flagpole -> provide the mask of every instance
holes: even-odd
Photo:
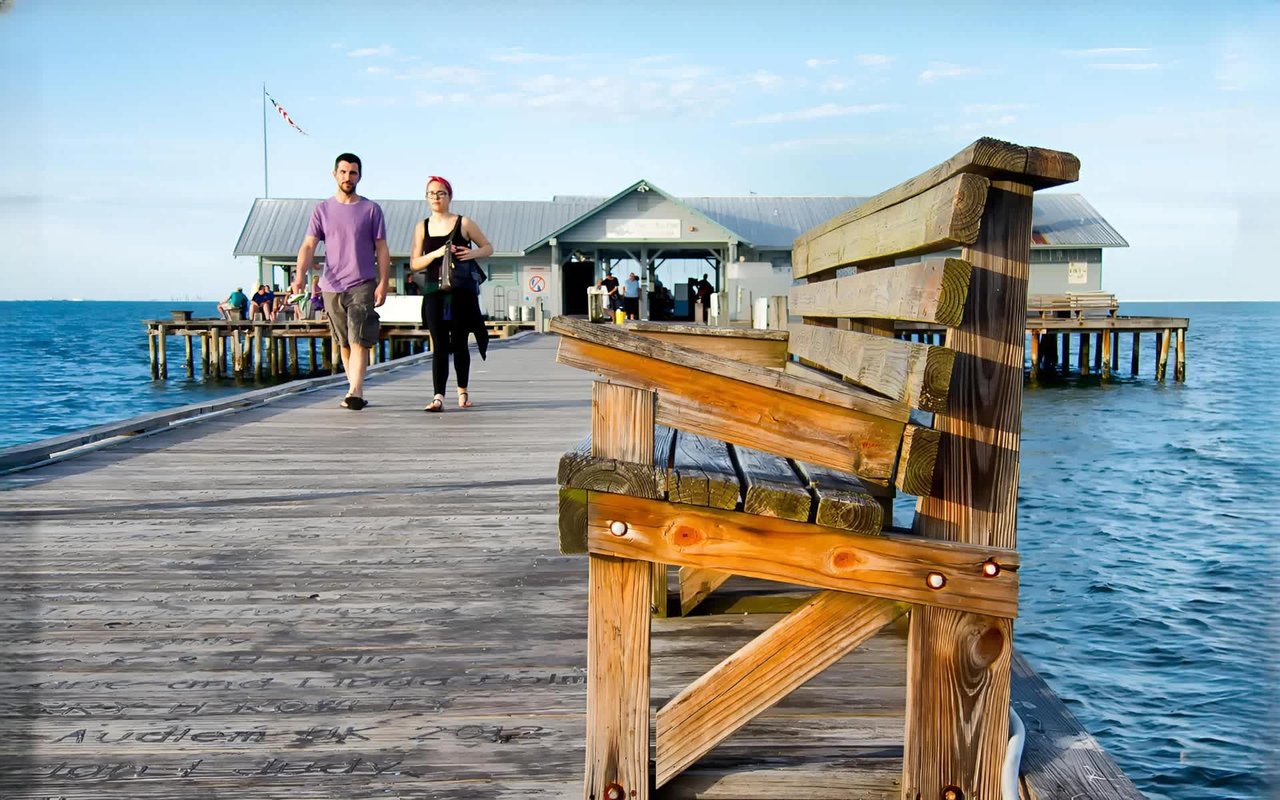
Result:
[[[267,126],[266,91],[264,81],[262,88],[263,129],[263,152],[264,174],[264,198],[269,197],[268,178]]]

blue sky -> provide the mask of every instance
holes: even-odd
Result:
[[[361,193],[374,198],[419,198],[426,174],[449,176],[460,199],[548,199],[554,194],[611,195],[643,177],[675,195],[866,195],[914,175],[983,135],[1074,152],[1082,161],[1081,181],[1065,190],[1082,192],[1132,245],[1104,255],[1104,286],[1126,300],[1280,299],[1268,234],[1280,225],[1279,5],[1275,2],[1159,3],[608,2],[394,3],[0,0],[0,96],[6,110],[0,137],[7,159],[0,199],[0,298],[215,299],[253,278],[253,263],[230,255],[251,203],[263,193],[262,84],[310,135],[301,136],[272,113],[267,120],[272,197],[322,197],[332,193],[332,156],[349,149],[365,160]]]

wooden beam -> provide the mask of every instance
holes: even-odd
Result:
[[[725,442],[682,431],[677,434],[668,477],[668,499],[673,502],[731,510],[741,506],[741,487],[728,452],[728,446]]]
[[[895,486],[898,490],[911,495],[922,496],[931,494],[935,489],[936,462],[941,434],[936,430],[915,425],[908,425],[904,433],[902,448],[898,466],[895,475]]]
[[[854,275],[795,286],[790,289],[790,306],[793,313],[805,317],[841,317],[918,322],[953,326],[959,323],[968,291],[972,268],[968,262],[957,258],[936,258],[913,263],[860,272]],[[793,343],[790,352],[797,352]]]
[[[748,513],[804,522],[809,520],[812,502],[807,486],[801,483],[797,474],[785,458],[745,447],[736,447],[733,451],[742,474],[744,489],[744,511]]]
[[[687,616],[730,577],[730,573],[709,569],[681,566],[678,573],[678,583],[680,602],[680,612],[682,616]]]
[[[986,177],[968,173],[962,173],[920,194],[867,215],[858,215],[856,209],[798,237],[793,244],[793,276],[799,278],[858,263],[882,261],[945,250],[972,242],[976,239],[990,181]],[[792,313],[801,313],[792,302]]]
[[[597,458],[592,453],[592,440],[589,435],[579,442],[574,449],[565,453],[559,461],[557,479],[562,486],[640,496],[656,499],[666,498],[667,488],[667,466],[675,432],[664,426],[656,426],[654,436],[654,451],[650,464],[640,464],[614,459]]]
[[[847,654],[906,611],[900,604],[837,592],[824,592],[817,595],[691,684],[656,713],[655,787],[661,787],[735,731]]]
[[[793,248],[793,265],[805,263],[807,259],[805,243],[810,237],[842,226],[904,201],[944,182],[963,172],[975,173],[993,179],[1016,180],[1020,183],[1037,189],[1074,182],[1079,177],[1079,160],[1071,153],[1026,147],[985,137],[976,141],[951,158],[900,184],[873,197],[854,209],[810,230],[797,239]]]
[[[920,344],[873,334],[802,324],[792,324],[789,351],[802,361],[839,374],[845,379],[907,405],[927,411],[945,411],[954,356],[953,352],[944,347]]]
[[[588,550],[586,536],[586,513],[587,491],[583,489],[562,487],[559,491],[558,513],[559,549],[562,554],[570,555],[577,554],[586,554]]]
[[[875,535],[881,532],[884,522],[883,507],[877,498],[859,481],[849,474],[802,462],[796,464],[817,498],[817,508],[814,520],[818,525],[852,531],[869,535]],[[881,492],[891,494],[892,489]]]
[[[899,404],[822,376],[807,379],[784,375],[778,371],[715,357],[681,346],[631,334],[618,326],[596,325],[580,320],[558,316],[551,321],[551,330],[565,337],[562,341],[579,340],[696,371],[717,375],[760,387],[772,389],[885,419],[905,421],[909,415]],[[582,369],[592,370],[593,366],[582,366]],[[647,362],[650,371],[656,366]]]
[[[768,369],[750,368],[776,376],[786,389],[754,384],[672,363],[657,364],[648,356],[565,336],[561,339],[557,359],[562,363],[593,371],[627,384],[658,392],[657,422],[678,429],[851,472],[877,483],[886,484],[891,476],[905,422],[874,416],[865,412],[795,394],[787,381],[810,383]],[[827,396],[839,399],[834,391]]]
[[[650,617],[653,566],[645,561],[617,558],[593,553],[589,556],[586,759],[583,800],[647,800],[649,793],[649,687]],[[654,399],[651,392],[596,381],[592,393],[592,439],[594,456],[638,463],[652,462],[654,447]]]
[[[1016,545],[1016,513],[1022,400],[1025,320],[1032,216],[1032,191],[1029,185],[997,183],[992,185],[978,240],[961,253],[975,267],[961,325],[948,331],[948,345],[957,352],[948,413],[935,415],[934,428],[940,432],[936,468],[940,478],[935,491],[917,501],[914,531],[928,538],[1013,549]],[[935,607],[914,609],[909,636],[903,796],[937,798],[949,787],[957,787],[965,798],[994,797],[1000,794],[1001,766],[1007,741],[1012,624],[1007,619]]]
[[[593,492],[588,495],[588,546],[590,553],[724,571],[740,575],[954,609],[972,610],[1004,617],[1016,616],[1018,559],[1016,551],[927,540],[907,535],[866,536],[836,529],[743,513],[676,505],[659,501]],[[626,525],[621,533],[610,530],[610,524],[621,521]],[[931,574],[942,577],[939,588],[930,588]],[[997,565],[992,576],[984,575],[984,564]]]
[[[711,355],[758,366],[779,369],[784,365],[787,359],[787,333],[783,330],[760,330],[738,327],[714,327],[676,323],[666,323],[642,321],[629,323],[624,327],[628,331],[658,340],[672,343]]]

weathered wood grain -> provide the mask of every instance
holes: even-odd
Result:
[[[903,443],[895,476],[895,486],[899,491],[916,496],[926,496],[934,491],[937,466],[938,449],[941,436],[939,431],[912,424],[908,425],[904,433]]]
[[[1079,178],[1079,160],[1070,153],[1022,146],[985,137],[976,141],[949,159],[900,184],[873,197],[857,207],[812,229],[796,239],[793,245],[793,264],[807,263],[807,243],[810,238],[830,231],[909,199],[964,172],[985,176],[993,180],[1013,180],[1036,189],[1074,182]]]
[[[838,374],[852,382],[909,406],[928,411],[945,411],[955,353],[944,347],[913,343],[899,339],[861,332],[847,331],[804,324],[793,324],[791,328],[790,352],[802,361]]]
[[[817,498],[815,523],[823,526],[843,529],[873,536],[880,532],[884,523],[884,516],[882,506],[863,484],[851,475],[816,465],[798,462],[797,467]]]
[[[1016,548],[1016,512],[1024,353],[1024,322],[1028,275],[1032,204],[1031,186],[1002,183],[992,185],[979,239],[961,252],[974,269],[962,324],[948,331],[948,345],[957,353],[947,414],[935,414],[934,427],[940,434],[933,491],[918,500],[913,528],[929,538]],[[921,608],[913,612],[909,643],[908,679],[909,685],[903,784],[905,793],[936,797],[948,786],[960,787],[966,797],[991,797],[1000,791],[1000,766],[1006,746],[1012,625],[1006,620],[938,608]]]
[[[626,331],[672,343],[711,355],[758,366],[779,369],[784,365],[787,359],[787,334],[785,330],[762,330],[740,327],[715,327],[691,324],[640,321],[628,323],[625,327]]]
[[[857,274],[794,286],[790,292],[791,313],[805,317],[844,317],[931,323],[954,326],[959,323],[968,291],[972,265],[960,258],[936,258],[913,263],[858,272]],[[791,352],[796,353],[795,345],[789,345]]]
[[[878,262],[945,250],[973,242],[977,236],[990,181],[985,177],[970,173],[961,173],[934,187],[870,214],[858,215],[856,209],[798,237],[793,245],[793,275],[797,278],[818,274],[862,262]],[[794,294],[791,301],[791,313],[805,314],[796,307]]]
[[[857,473],[871,481],[888,483],[905,424],[779,389],[672,364],[656,370],[650,357],[569,337],[562,337],[557,357],[561,363],[596,372],[628,384],[657,391],[659,398],[656,422],[671,427],[781,455],[785,455]],[[759,370],[782,377],[781,372]]]
[[[641,496],[659,499],[666,497],[668,465],[675,432],[664,426],[655,426],[653,464],[640,464],[593,456],[591,436],[587,436],[560,458],[556,479],[563,486]]]
[[[737,447],[731,449],[741,471],[744,491],[744,512],[798,521],[809,521],[812,499],[806,486],[800,482],[796,473],[787,459],[746,447]]]
[[[669,499],[673,502],[727,509],[739,508],[742,502],[740,481],[733,467],[725,442],[682,431],[676,437],[671,466],[668,477]]]
[[[595,554],[720,570],[746,576],[962,610],[973,610],[1004,617],[1016,616],[1017,552],[895,535],[865,536],[840,530],[743,513],[693,507],[603,493],[588,494],[588,548]],[[983,576],[982,565],[990,559],[1001,567],[996,576]],[[934,589],[926,582],[933,572],[945,578],[944,586]],[[610,522],[625,521],[626,530],[621,536],[610,531]]]
[[[685,689],[656,713],[655,786],[660,788],[741,727],[862,643],[906,610],[891,602],[836,592],[822,592]]]

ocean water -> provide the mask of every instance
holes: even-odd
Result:
[[[1019,527],[1022,603],[1015,633],[1021,650],[1147,796],[1156,800],[1261,800],[1278,797],[1280,642],[1280,552],[1274,523],[1280,478],[1280,429],[1273,404],[1280,388],[1280,303],[1123,304],[1126,314],[1189,316],[1187,383],[1156,383],[1152,336],[1145,337],[1141,376],[1127,377],[1129,337],[1122,337],[1121,378],[1105,385],[1093,378],[1028,389],[1025,395]],[[213,303],[0,302],[0,448],[254,387],[255,383],[184,378],[180,364],[167,382],[151,382],[142,319],[167,317],[171,307],[212,315]]]

